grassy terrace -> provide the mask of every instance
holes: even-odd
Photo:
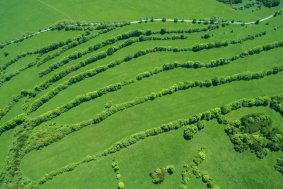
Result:
[[[87,0],[79,1],[27,0],[26,3],[4,1],[0,3],[0,11],[5,15],[0,18],[0,24],[6,29],[0,31],[0,44],[19,38],[26,32],[34,32],[49,28],[53,30],[40,33],[16,43],[4,45],[0,50],[0,188],[46,188],[88,188],[111,189],[136,188],[140,189],[177,188],[183,189],[192,188],[222,188],[237,189],[244,188],[275,189],[283,187],[282,173],[275,165],[283,155],[283,61],[283,18],[281,14],[256,24],[217,23],[213,21],[202,23],[160,21],[137,23],[126,23],[146,18],[211,19],[248,22],[266,18],[282,8],[282,2],[276,7],[268,8],[259,3],[243,8],[238,8],[251,2],[243,0],[243,4],[229,5],[214,0],[164,1],[91,1]],[[244,126],[243,117],[253,115],[272,120],[267,129],[249,133],[242,130]],[[165,171],[160,184],[155,184],[150,173],[158,169]],[[68,25],[77,21],[90,23],[105,22],[101,25],[80,26]],[[168,166],[174,166],[173,172],[168,171]],[[188,131],[193,132],[190,136],[185,136]],[[241,141],[236,137],[244,137]]]

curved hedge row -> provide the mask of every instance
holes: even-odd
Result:
[[[36,66],[36,62],[32,62],[30,63],[24,67],[21,68],[15,72],[8,75],[4,76],[0,79],[0,88],[3,84],[4,83],[10,80],[14,77],[18,75],[22,72],[34,66],[35,64]]]
[[[51,90],[51,91],[44,95],[39,99],[34,102],[31,106],[28,112],[30,113],[38,109],[41,105],[45,103],[55,96],[61,91],[66,89],[70,86],[83,80],[87,78],[89,78],[123,63],[150,53],[158,52],[171,51],[176,52],[183,51],[187,51],[191,49],[185,48],[172,48],[160,47],[156,47],[156,48],[145,50],[147,51],[139,51],[137,52],[133,55],[127,56],[123,59],[121,60],[117,60],[107,65],[98,67],[84,72],[79,74],[72,77],[67,81]],[[39,92],[44,90],[48,88],[53,83],[61,79],[65,75],[61,75],[56,76],[58,75],[53,76],[50,80],[46,81],[39,86],[35,87],[31,93],[32,97],[36,96]],[[182,39],[180,40],[185,39],[185,37],[181,35],[182,36],[164,37],[166,38],[154,37],[149,37],[149,39],[156,40],[166,40],[173,39],[171,40]],[[108,56],[105,52],[100,54],[96,55],[92,58],[90,58],[88,62],[91,63],[104,58]],[[79,63],[78,67],[73,66],[65,73],[67,74],[71,72],[73,68],[78,70],[81,66]]]
[[[99,67],[85,72],[72,77],[67,81],[55,88],[50,92],[39,99],[33,103],[29,111],[32,112],[36,110],[43,104],[52,98],[59,93],[59,92],[68,88],[68,86],[73,85],[73,84],[98,74],[98,73],[103,72],[120,64],[124,62],[127,62],[138,57],[146,55],[150,53],[161,52],[169,51],[174,52],[191,51],[191,48],[181,48],[161,47],[155,47],[155,48],[137,52],[133,55],[130,55],[123,58],[123,60],[117,60],[105,66],[101,66]],[[104,58],[108,56],[106,52],[103,52],[80,63],[67,69],[62,71],[40,85],[36,87],[32,93],[32,96],[36,96],[36,94],[48,88],[52,83],[56,82],[64,77],[70,73],[96,61]],[[237,40],[239,44],[246,40],[253,39],[253,37],[245,37],[245,38]],[[257,36],[261,36],[266,32],[262,32],[261,31],[262,35],[254,34]],[[236,40],[232,40],[230,44],[237,44],[233,42]],[[217,42],[215,48],[219,47]],[[180,39],[183,39],[185,37],[180,36]],[[115,51],[112,47],[111,50]]]
[[[153,34],[161,33],[162,29],[160,32],[157,32],[150,30],[145,31],[141,30],[135,30],[133,31],[127,32],[111,38],[97,44],[88,47],[88,50],[77,52],[64,59],[57,63],[51,66],[39,73],[39,76],[42,77],[46,75],[64,65],[85,55],[98,50],[106,46],[111,45],[123,40],[132,38],[134,37],[149,36]],[[198,32],[200,32],[209,31],[220,28],[217,26],[208,26],[210,27],[202,28],[197,28],[185,30],[168,30],[170,31],[164,30],[164,34],[169,34],[176,33],[180,34],[189,33],[187,34]],[[116,51],[120,49],[128,46],[134,43],[142,41],[147,40],[146,38],[141,38],[139,39],[131,40],[127,41],[120,45]]]
[[[107,28],[98,32],[98,34],[92,35],[84,35],[84,34],[78,37],[73,40],[72,41],[69,45],[63,48],[62,49],[60,52],[57,52],[51,55],[46,56],[44,59],[38,62],[37,66],[40,66],[45,63],[59,56],[68,50],[78,46],[84,43],[101,35],[109,32],[116,29],[116,27],[111,27]],[[124,26],[119,26],[122,27]]]
[[[35,54],[39,54],[39,57],[50,52],[58,49],[65,46],[67,47],[63,48],[62,49],[62,50],[52,55],[49,55],[42,60],[41,61],[37,60],[37,62],[38,66],[39,66],[56,57],[60,55],[64,52],[68,50],[86,42],[98,36],[99,35],[106,33],[115,29],[117,28],[115,27],[106,27],[104,30],[100,31],[99,32],[99,33],[94,35],[90,35],[90,33],[82,34],[79,36],[73,39],[67,39],[66,41],[62,41],[55,43],[49,45],[40,49],[34,50],[36,51],[22,53],[22,54],[11,60],[7,63],[0,67],[0,71],[2,71],[4,70],[11,65],[15,63],[21,59],[29,55]]]
[[[126,41],[117,47],[112,47],[108,48],[106,52],[107,56],[109,56],[121,49],[131,45],[135,43],[140,42],[154,40],[168,40],[169,38],[153,37],[140,37],[144,34],[142,32],[137,30],[129,33],[127,35],[125,34],[122,35],[117,37],[118,38],[113,38],[100,43],[88,48],[88,50],[80,52],[76,52],[59,62],[50,66],[46,69],[40,72],[38,76],[42,77],[63,66],[67,64],[71,61],[78,59],[85,55],[100,49],[104,47],[115,43],[119,41],[120,40],[128,39],[134,37],[138,37],[140,38],[135,39],[131,39],[127,41]],[[175,39],[180,39],[179,38],[179,36],[176,36]],[[185,35],[184,37],[183,35],[183,39],[186,39]],[[171,38],[172,39],[174,39],[175,38]]]
[[[81,122],[77,124],[69,125],[65,126],[65,131],[63,126],[60,127],[61,133],[57,136],[55,141],[49,141],[41,142],[47,139],[42,136],[36,140],[36,143],[29,145],[29,149],[27,149],[27,152],[34,149],[41,149],[41,148],[59,140],[69,134],[80,129],[93,124],[97,124],[101,122],[116,113],[146,102],[151,101],[164,96],[170,95],[179,91],[186,90],[191,88],[200,87],[211,87],[233,82],[234,81],[246,81],[263,78],[263,77],[271,75],[276,74],[283,71],[283,66],[279,67],[276,67],[270,70],[259,72],[255,72],[253,73],[249,72],[223,77],[216,77],[212,79],[208,79],[203,81],[195,80],[197,81],[192,81],[180,82],[158,92],[147,95],[142,97],[138,97],[131,101],[130,101],[112,106],[108,109],[98,114],[93,118],[89,120]],[[67,104],[41,115],[36,118],[29,120],[28,126],[35,127],[44,122],[52,119],[58,116],[81,103],[85,102],[92,99],[89,95],[83,95]],[[94,99],[98,96],[97,92],[93,92]],[[115,86],[115,90],[120,89],[116,85],[112,85]],[[126,85],[131,83],[134,81],[129,81]],[[120,86],[122,84],[116,84]],[[103,91],[106,89],[102,89]],[[111,92],[110,90],[107,92]]]
[[[86,60],[81,62],[62,71],[57,74],[56,74],[47,81],[40,86],[39,88],[44,88],[49,87],[50,84],[57,81],[61,79],[70,73],[88,65],[104,58],[108,56],[107,52],[102,52]],[[255,38],[250,36],[252,35],[247,35],[249,36],[238,40],[232,40],[229,42],[226,41],[222,42],[209,43],[200,45],[195,45],[191,48],[193,49],[185,49],[188,51],[194,49],[192,48],[197,48],[198,50],[196,51],[198,51],[209,48],[218,48],[224,46],[226,46],[230,44],[234,44],[241,43],[248,40],[252,40]],[[156,51],[166,51],[166,48],[157,48]],[[169,48],[171,49],[175,52],[179,52],[178,48]],[[253,36],[263,36],[265,32],[260,32],[263,34],[256,34]],[[131,57],[130,56],[125,58],[126,62],[129,59],[133,58]],[[115,51],[114,52],[122,48],[119,47],[115,49],[111,49]],[[140,51],[142,52],[140,53],[146,53],[144,52]],[[136,56],[138,55],[133,55]]]
[[[55,170],[43,176],[38,182],[39,185],[41,185],[53,179],[53,178],[66,172],[69,172],[74,170],[79,166],[85,163],[91,162],[107,156],[111,154],[119,152],[119,151],[147,138],[155,136],[174,130],[176,130],[187,125],[194,124],[202,120],[212,120],[217,118],[222,115],[221,111],[221,107],[209,110],[205,112],[195,114],[186,119],[181,119],[165,124],[164,124],[159,127],[149,129],[137,133],[127,137],[117,142],[107,149],[100,153],[96,155],[89,155],[81,161],[74,163],[68,165],[57,170]],[[263,102],[262,99],[267,99],[269,102],[273,97],[257,97],[259,98],[254,98],[238,100],[230,104],[238,104],[238,107],[234,110],[244,107],[261,106],[268,106],[269,104],[266,105],[265,100]],[[247,101],[257,102],[246,106]]]
[[[14,128],[19,125],[20,125],[25,122],[25,121],[27,117],[28,116],[24,113],[21,114],[15,117],[11,120],[7,122],[5,122],[2,126],[1,124],[0,131],[0,137],[3,132],[4,134],[4,132]]]
[[[251,49],[241,53],[238,55],[233,56],[229,58],[222,58],[215,60],[213,60],[208,63],[202,63],[198,61],[192,62],[194,61],[190,61],[185,63],[180,63],[176,62],[168,64],[165,64],[161,67],[154,68],[152,71],[144,72],[140,74],[139,73],[136,77],[137,80],[141,80],[145,78],[151,77],[153,75],[158,74],[162,72],[167,71],[178,68],[192,68],[196,69],[201,68],[212,68],[225,65],[237,60],[241,58],[245,58],[248,56],[259,54],[262,52],[267,51],[278,48],[283,47],[283,41],[273,43],[264,45],[257,47]]]

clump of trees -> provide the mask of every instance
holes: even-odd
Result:
[[[184,131],[184,138],[187,140],[191,140],[196,133],[197,133],[198,127],[195,125],[189,125],[191,126],[187,126]]]
[[[173,165],[167,165],[166,167],[158,168],[154,170],[151,171],[150,174],[149,174],[152,179],[152,183],[157,184],[161,184],[165,179],[166,174],[172,175],[175,171],[175,166]]]
[[[152,179],[152,183],[156,184],[160,184],[165,180],[165,176],[166,172],[165,168],[158,168],[150,172],[150,175]]]
[[[280,0],[258,0],[256,1],[260,2],[265,6],[271,8],[269,7],[274,7],[279,5],[280,4]]]
[[[234,149],[239,152],[242,152],[248,150],[256,154],[257,157],[262,159],[267,155],[269,151],[278,151],[283,150],[283,133],[279,131],[279,129],[272,127],[272,121],[270,116],[265,114],[253,113],[255,114],[249,114],[241,118],[240,122],[234,122],[227,127],[226,132],[229,136],[231,141],[234,145]],[[242,104],[246,103],[244,100]],[[245,105],[249,107],[248,103]]]

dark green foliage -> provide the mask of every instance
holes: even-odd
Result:
[[[262,159],[267,155],[269,151],[283,151],[283,133],[276,128],[272,128],[272,121],[269,115],[263,114],[248,114],[250,115],[243,116],[240,121],[240,124],[235,122],[230,124],[224,131],[230,136],[230,139],[233,144],[236,151],[241,152],[248,150],[256,154],[257,157]],[[244,106],[247,99],[244,99],[242,105]],[[265,101],[261,101],[261,105],[265,105]],[[255,106],[255,104],[251,104],[251,106]],[[251,101],[256,101],[255,99]]]
[[[189,125],[191,126],[187,126],[184,131],[184,138],[187,140],[191,140],[196,133],[198,129],[199,128],[195,125]]]
[[[217,1],[228,4],[237,4],[242,3],[242,0],[217,0]]]
[[[283,157],[279,157],[276,161],[276,163],[274,167],[277,171],[279,171],[283,176]]]
[[[206,39],[210,38],[210,34],[203,34],[205,35],[201,36],[202,39]]]
[[[164,28],[163,27],[160,31],[160,34],[163,35],[166,33],[166,29]]]
[[[173,165],[170,165],[166,166],[167,173],[168,172],[171,176],[175,171],[175,166]]]
[[[278,6],[280,4],[280,0],[257,0],[257,1],[262,3],[263,5],[267,7],[271,7]]]
[[[6,57],[10,54],[8,52],[4,52],[4,56]]]
[[[150,175],[152,179],[152,183],[157,184],[161,184],[165,179],[166,169],[164,168],[158,168],[150,172]]]
[[[22,124],[26,119],[26,114],[22,113],[24,114],[21,114],[10,120],[11,121],[5,122],[2,126],[1,124],[0,131],[0,135],[4,132],[11,129],[15,128],[17,126]]]
[[[266,128],[271,127],[272,123],[271,117],[265,114],[261,114],[257,113],[259,114],[250,114],[243,117],[241,119],[242,127],[241,125],[240,130],[244,133],[249,133],[251,134],[259,131],[261,132],[264,130],[266,130]]]
[[[200,130],[204,129],[205,125],[206,125],[206,121],[204,120],[197,122],[197,126],[198,130]]]

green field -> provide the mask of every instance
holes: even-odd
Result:
[[[0,44],[0,188],[7,189],[64,189],[187,189],[191,188],[234,189],[283,189],[283,86],[283,2],[275,0],[243,0],[239,5],[227,0],[227,5],[219,0],[179,0],[175,1],[145,0],[141,1],[133,0],[90,0],[64,1],[44,0],[10,1],[4,0],[0,2],[1,17]]]

